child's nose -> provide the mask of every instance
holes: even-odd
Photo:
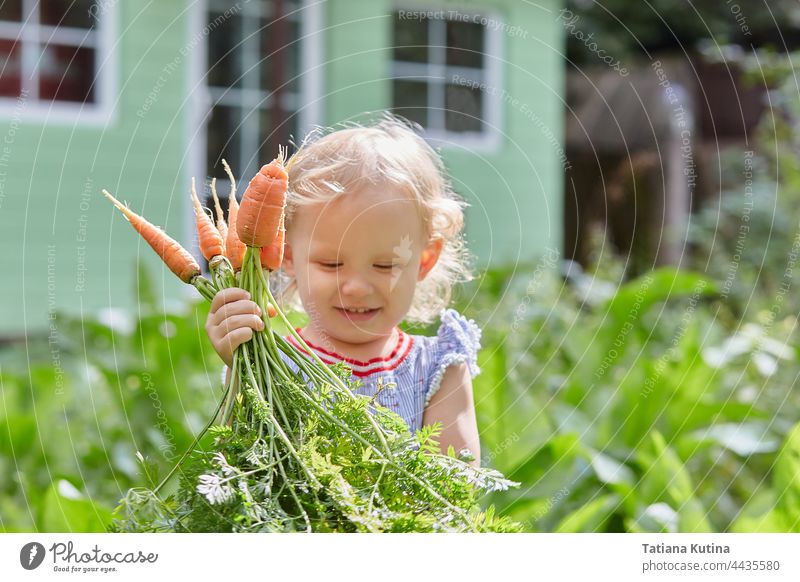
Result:
[[[367,296],[373,292],[373,287],[367,278],[358,274],[350,274],[345,279],[341,288],[342,295],[360,297]]]

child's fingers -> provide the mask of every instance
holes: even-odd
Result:
[[[268,304],[268,314],[270,318],[274,317],[277,315],[277,311],[275,307],[271,304]]]
[[[225,335],[237,329],[247,327],[257,330],[262,330],[264,327],[264,322],[258,315],[252,314],[247,314],[243,315],[232,315],[221,322],[219,326],[221,334]]]
[[[242,344],[252,339],[254,331],[249,327],[241,327],[226,334],[221,341],[223,345],[230,348],[230,353],[232,353]]]
[[[210,312],[213,313],[219,310],[225,304],[239,300],[250,300],[250,294],[243,289],[236,287],[221,290],[216,294],[211,303]]]
[[[256,303],[245,299],[242,299],[222,305],[215,313],[209,315],[212,325],[219,325],[225,320],[233,316],[237,315],[254,314],[260,317],[261,311]]]

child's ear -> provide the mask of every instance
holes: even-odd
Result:
[[[418,278],[418,282],[424,279],[437,263],[443,247],[443,241],[440,239],[435,239],[423,251],[421,257],[420,268]]]
[[[295,277],[293,258],[292,250],[290,245],[287,241],[284,244],[284,253],[282,262],[281,266],[288,276]]]

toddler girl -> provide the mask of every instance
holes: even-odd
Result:
[[[471,278],[467,265],[468,254],[461,238],[464,202],[458,199],[445,182],[442,160],[418,134],[397,118],[387,116],[373,127],[350,127],[308,140],[291,161],[285,218],[286,240],[283,267],[270,278],[279,280],[278,301],[308,313],[309,324],[297,332],[325,363],[345,362],[361,385],[355,391],[372,397],[378,391],[377,402],[399,414],[414,432],[424,425],[440,422],[443,429],[438,440],[443,453],[451,446],[477,466],[480,455],[471,379],[478,374],[477,355],[480,345],[480,329],[448,306],[453,283]],[[221,290],[212,303],[205,328],[216,351],[229,366],[236,348],[264,326],[259,309],[242,289]],[[398,327],[400,321],[430,323],[438,314],[441,324],[435,337],[407,334]],[[301,348],[290,335],[286,339]]]

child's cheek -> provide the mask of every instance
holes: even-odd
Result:
[[[397,295],[406,295],[413,292],[416,280],[414,275],[414,271],[409,265],[401,269],[395,270],[389,278],[390,290],[393,293]]]
[[[315,275],[309,283],[313,291],[320,293],[324,293],[328,294],[332,291],[336,291],[341,287],[344,282],[343,276],[335,272],[324,271],[320,270]]]

